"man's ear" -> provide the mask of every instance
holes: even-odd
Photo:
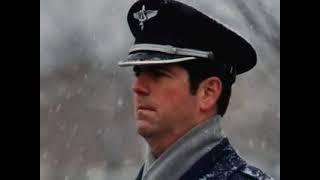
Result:
[[[213,108],[216,104],[219,98],[222,91],[222,84],[221,80],[217,77],[210,77],[200,83],[197,94],[199,102],[200,107],[200,111],[207,111]]]

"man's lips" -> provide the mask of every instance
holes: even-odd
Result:
[[[152,106],[142,105],[138,105],[137,108],[137,110],[144,110],[155,111],[155,108],[151,107]]]

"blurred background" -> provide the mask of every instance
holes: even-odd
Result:
[[[129,48],[134,41],[127,25],[126,17],[128,9],[136,1],[100,0],[40,0],[40,180],[119,180],[134,179],[143,161],[146,150],[146,145],[143,139],[137,135],[133,117],[131,86],[133,75],[130,68],[117,68],[117,62],[126,57]],[[264,170],[275,178],[280,179],[280,0],[180,0],[191,5],[222,22],[242,35],[253,44],[257,51],[259,59],[255,68],[247,73],[239,76],[233,87],[233,91],[229,108],[223,122],[224,133],[229,136],[231,142],[241,156],[254,165]]]

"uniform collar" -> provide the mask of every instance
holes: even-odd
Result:
[[[156,159],[153,156],[150,151],[147,156],[143,170],[143,175],[142,180],[149,180],[172,179],[177,179],[181,176],[196,162],[204,155],[206,154],[220,142],[223,138],[220,122],[222,118],[220,115],[217,115],[202,123],[190,130],[187,134],[182,137],[168,149]]]

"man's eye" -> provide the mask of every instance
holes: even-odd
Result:
[[[136,66],[134,66],[133,71],[135,76],[138,77],[140,74],[140,69]]]
[[[134,71],[134,74],[137,78],[140,74],[140,72],[136,71]]]

